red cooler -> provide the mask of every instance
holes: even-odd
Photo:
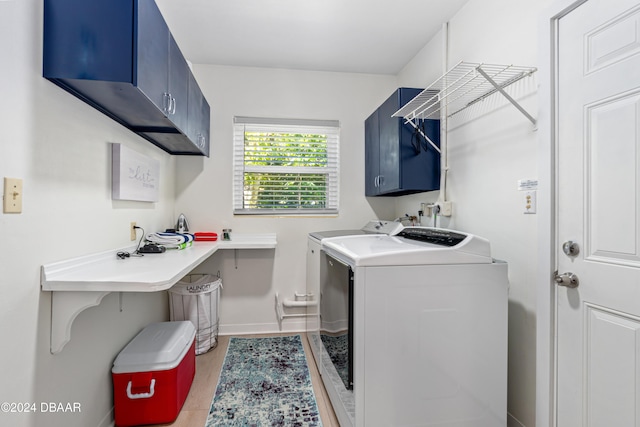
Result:
[[[155,323],[146,327],[121,351],[114,362],[112,373],[114,396],[115,424],[120,427],[150,424],[170,423],[176,419],[183,405],[191,386],[195,373],[195,326],[189,321]]]

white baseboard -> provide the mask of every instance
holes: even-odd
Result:
[[[251,324],[221,324],[219,328],[219,335],[237,335],[260,334],[275,334],[283,332],[306,332],[306,321],[304,317],[300,317],[299,319],[284,319],[281,326],[277,323]]]
[[[507,427],[527,427],[523,424],[517,419],[509,413],[507,413]]]

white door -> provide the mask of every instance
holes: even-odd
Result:
[[[557,426],[622,427],[640,426],[640,2],[636,0],[588,0],[558,21],[558,66],[557,223],[558,248],[557,265],[559,273],[574,273],[579,280],[578,287],[557,286],[557,336]],[[575,241],[579,252],[567,255],[562,250],[563,242]]]

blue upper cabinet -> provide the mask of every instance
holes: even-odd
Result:
[[[153,0],[44,0],[44,29],[43,76],[171,154],[209,155],[209,107],[158,8]],[[196,113],[190,105],[195,104],[201,107]]]
[[[421,92],[421,89],[407,88],[399,88],[372,114],[365,121],[365,196],[397,196],[428,191],[438,190],[440,182],[440,154],[416,133],[415,129],[401,118],[391,117],[394,113]],[[424,120],[419,123],[426,135],[439,147],[440,141],[440,129],[439,120]]]

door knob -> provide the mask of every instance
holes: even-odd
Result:
[[[570,272],[567,272],[560,275],[555,271],[554,277],[554,281],[560,286],[564,286],[570,288],[574,288],[578,287],[579,283],[578,276]]]

